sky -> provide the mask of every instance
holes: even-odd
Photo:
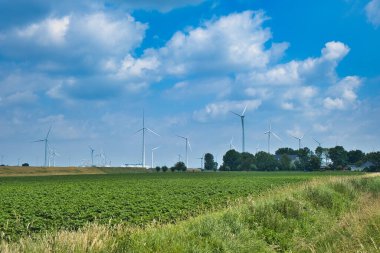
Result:
[[[380,0],[337,0],[333,1],[269,0],[138,0],[123,1],[119,0],[48,1],[44,0],[0,0],[0,154],[2,163],[11,165],[25,163],[38,166],[44,163],[44,144],[35,140],[44,139],[50,127],[49,148],[57,153],[55,164],[61,166],[87,165],[91,163],[90,145],[94,150],[94,163],[98,164],[106,161],[113,166],[142,163],[142,136],[141,131],[143,110],[145,115],[145,125],[160,136],[146,132],[146,164],[151,165],[151,148],[160,147],[154,151],[154,164],[171,166],[180,159],[185,161],[185,141],[175,135],[188,136],[191,146],[189,153],[189,167],[200,167],[200,157],[207,152],[212,153],[220,164],[225,153],[232,146],[240,152],[242,147],[240,118],[230,112],[242,113],[245,106],[245,133],[246,151],[253,153],[268,149],[266,132],[271,124],[272,129],[281,139],[271,138],[271,153],[280,147],[298,148],[298,141],[291,136],[303,137],[302,145],[314,150],[318,145],[313,139],[319,141],[323,147],[344,146],[347,150],[358,149],[368,152],[380,149],[380,6]]]

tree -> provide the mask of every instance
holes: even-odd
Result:
[[[341,146],[337,146],[333,148],[330,148],[328,153],[330,158],[332,162],[333,169],[342,169],[346,166],[348,162],[348,158],[347,151]]]
[[[372,163],[373,164],[369,169],[368,167],[368,171],[374,172],[376,171],[380,171],[380,153],[379,151],[377,152],[372,152],[367,154],[365,158],[367,161]]]
[[[267,153],[267,152],[259,151],[255,156],[255,158],[256,166],[258,170],[265,170],[269,171],[276,170],[276,167],[277,169],[279,165],[278,162],[273,155]]]
[[[292,169],[291,158],[286,154],[282,154],[279,161],[279,166],[280,170],[290,170]]]
[[[214,156],[210,153],[206,153],[204,157],[204,169],[207,170],[214,170],[215,168]]]
[[[352,150],[347,153],[348,159],[348,163],[351,164],[355,164],[360,163],[364,160],[365,156],[365,154],[360,150]]]
[[[234,150],[230,150],[226,152],[226,153],[223,157],[223,164],[220,169],[222,170],[229,171],[236,171],[239,169],[240,161],[240,153]]]
[[[187,169],[186,165],[182,162],[181,161],[177,162],[174,166],[174,169],[178,171],[186,171]]]
[[[284,147],[285,148],[280,148],[274,153],[277,155],[281,155],[285,154],[290,155],[297,155],[297,150],[293,150],[292,148]]]
[[[314,155],[311,155],[308,162],[308,168],[313,171],[318,170],[320,170],[321,166],[321,160],[318,156]]]
[[[244,170],[248,171],[255,170],[256,170],[255,161],[255,157],[253,154],[246,152],[242,153],[241,152],[240,159],[239,170],[243,171]]]
[[[24,167],[28,167],[30,165],[27,163],[23,163],[22,166]]]
[[[165,172],[169,169],[168,168],[167,166],[163,166],[162,169],[163,172]]]
[[[156,166],[155,168],[158,173],[161,169],[159,166]]]

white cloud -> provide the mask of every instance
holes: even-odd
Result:
[[[123,2],[125,3],[122,4],[133,9],[141,9],[154,10],[158,10],[162,12],[167,12],[177,8],[185,7],[186,6],[194,6],[199,4],[205,1],[206,0],[159,0],[161,1],[153,0],[131,0]]]
[[[16,34],[19,38],[24,39],[33,40],[40,44],[44,46],[51,46],[51,44],[57,45],[61,45],[65,42],[65,38],[70,22],[70,16],[65,16],[61,18],[48,18],[39,23],[31,24],[23,28],[16,29]]]
[[[242,112],[246,105],[247,107],[246,111],[255,110],[261,105],[261,100],[256,99],[254,100],[247,100],[235,101],[227,100],[214,103],[211,103],[205,106],[205,108],[199,111],[194,112],[194,115],[193,115],[195,119],[201,121],[205,121],[209,118],[214,118],[219,116],[224,115],[231,111],[233,111],[237,113],[242,113]]]
[[[322,50],[322,58],[323,58],[330,61],[338,61],[340,60],[347,55],[350,49],[349,48],[349,47],[342,43],[340,42],[332,41],[327,43],[326,43],[324,48]]]
[[[234,13],[206,23],[200,27],[190,29],[186,32],[178,32],[166,43],[165,47],[159,49],[158,52],[161,61],[166,63],[163,67],[166,73],[179,76],[189,74],[200,73],[217,74],[217,75],[229,73],[236,71],[245,71],[260,68],[265,68],[273,59],[277,59],[282,56],[288,45],[287,43],[273,44],[271,48],[266,48],[265,44],[270,40],[272,36],[270,30],[262,26],[263,22],[268,19],[262,11],[253,12],[251,11],[246,11],[241,13]]]
[[[380,0],[371,0],[365,7],[365,9],[368,21],[374,25],[376,27],[378,27],[380,24]]]
[[[334,85],[330,87],[328,92],[332,97],[328,97],[324,99],[324,107],[331,110],[334,109],[341,109],[339,110],[345,109],[357,103],[357,96],[356,91],[360,85],[361,85],[362,81],[359,77],[355,76],[347,76]]]

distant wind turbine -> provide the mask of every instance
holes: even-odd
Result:
[[[235,150],[236,149],[234,145],[233,144],[234,137],[232,137],[230,141],[230,145],[228,146],[230,146],[230,150],[234,149]]]
[[[145,126],[145,122],[144,109],[143,112],[143,127],[137,131],[136,130],[135,134],[141,131],[142,131],[142,167],[145,167],[145,132],[148,131],[158,136],[161,136],[152,130],[146,127]]]
[[[55,158],[56,156],[60,156],[61,155],[54,150],[56,149],[51,149],[50,152],[50,156],[52,159],[53,163],[53,167],[55,167]],[[49,160],[49,168],[50,166],[50,158]]]
[[[151,149],[151,167],[153,170],[154,162],[154,150],[156,150],[160,147],[158,146]]]
[[[187,137],[182,136],[178,135],[176,135],[176,136],[185,140],[185,144],[186,160],[186,166],[188,169],[188,146],[190,149],[190,151],[192,151],[191,146],[189,140],[189,138]]]
[[[47,155],[48,151],[48,138],[52,127],[50,125],[50,127],[45,138],[43,139],[37,140],[33,142],[43,142],[45,143],[44,156],[45,160],[44,158],[44,166],[46,167],[48,163],[48,159]]]
[[[235,113],[237,112],[229,111],[232,113],[239,117],[240,117],[241,121],[242,129],[242,152],[245,152],[245,138],[244,123],[244,119],[245,115],[244,115],[247,108],[247,104],[241,114]]]
[[[304,135],[300,136],[302,137],[296,137],[298,136],[291,135],[292,137],[298,140],[299,146],[299,151],[301,148],[301,140],[303,139]]]
[[[201,168],[200,166],[201,170],[203,170],[204,162],[203,164],[204,156],[201,157],[197,159],[200,159],[201,163]]]
[[[281,141],[281,138],[275,133],[271,130],[271,121],[269,125],[269,130],[263,134],[267,134],[268,136],[268,154],[270,154],[270,143],[271,135],[272,135],[277,138],[277,139]]]
[[[93,149],[90,145],[89,147],[91,154],[91,166],[94,166],[94,162],[93,157],[94,159],[94,153],[95,149]]]

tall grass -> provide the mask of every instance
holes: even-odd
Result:
[[[173,224],[154,224],[143,228],[120,226],[103,226],[92,224],[76,232],[64,231],[44,235],[36,239],[25,238],[16,243],[1,243],[0,252],[380,252],[380,177],[358,177],[352,178],[328,180],[322,179],[307,183],[301,186],[284,188],[280,191],[276,190],[254,199],[248,198],[232,203],[229,207],[223,210],[203,215]]]

